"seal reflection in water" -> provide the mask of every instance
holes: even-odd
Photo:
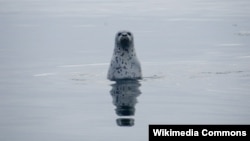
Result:
[[[141,93],[140,89],[139,91],[140,83],[136,80],[122,80],[118,81],[114,84],[110,85],[112,86],[112,88],[110,92],[111,95],[113,100],[113,103],[116,107],[115,111],[118,116],[123,117],[116,120],[118,126],[133,126],[134,124],[134,119],[132,118],[125,118],[125,116],[134,116],[135,112],[135,106],[137,102],[137,98]]]
[[[117,115],[123,117],[116,120],[118,126],[133,126],[134,124],[134,119],[132,118],[123,118],[126,116],[133,116],[135,113],[135,106],[137,102],[137,98],[141,93],[139,89],[140,85],[139,81],[137,80],[142,78],[141,67],[140,63],[136,55],[134,45],[134,39],[132,33],[128,31],[120,31],[116,34],[115,41],[115,46],[113,54],[109,68],[107,78],[112,81],[116,81],[116,83],[111,85],[112,89],[110,93],[113,99],[113,103],[116,107],[115,111]]]

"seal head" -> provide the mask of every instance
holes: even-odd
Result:
[[[131,45],[133,42],[133,37],[131,33],[132,32],[128,32],[124,31],[122,32],[118,32],[116,38],[117,36],[117,43],[118,45],[116,46],[119,46],[123,48],[124,50],[128,50],[128,49]]]

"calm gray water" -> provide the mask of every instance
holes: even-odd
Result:
[[[132,1],[120,0],[0,0],[0,140],[7,141],[61,141],[66,140],[83,141],[98,141],[102,140],[117,141],[143,141],[148,140],[148,124],[250,124],[250,0],[161,0],[136,0]],[[136,51],[142,66],[144,78],[141,82],[131,82],[115,83],[107,80],[106,76],[114,45],[114,37],[116,32],[122,29],[130,30],[134,33]]]

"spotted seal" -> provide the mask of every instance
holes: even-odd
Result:
[[[126,79],[131,79],[135,80],[143,78],[142,77],[141,66],[136,54],[134,46],[134,42],[133,35],[131,32],[127,31],[120,31],[116,34],[115,39],[115,46],[113,54],[109,68],[107,78],[112,81],[114,81]]]

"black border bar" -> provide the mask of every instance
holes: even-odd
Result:
[[[188,136],[195,137],[199,136],[200,137],[248,137],[250,136],[250,125],[149,125],[148,131],[149,137],[149,141],[161,141],[165,140],[169,137],[184,137]]]

